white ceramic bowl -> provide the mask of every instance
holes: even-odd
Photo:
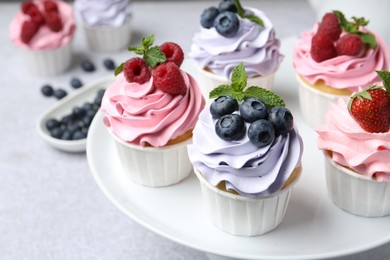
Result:
[[[333,161],[328,153],[324,152],[325,159],[326,181],[329,196],[335,205],[344,210],[355,215],[367,217],[380,217],[390,215],[390,183],[383,182],[379,182],[341,166]]]
[[[207,182],[207,181],[200,172],[194,169],[196,175],[200,182],[204,202],[212,222],[215,225],[221,230],[234,235],[243,236],[255,236],[264,234],[276,228],[281,223],[284,218],[294,185],[300,177],[301,171],[297,177],[285,188],[271,195],[258,198],[249,198],[234,194],[221,190]]]

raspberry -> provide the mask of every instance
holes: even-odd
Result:
[[[148,81],[151,77],[151,73],[150,69],[145,61],[141,58],[136,57],[131,59],[127,61],[123,69],[124,75],[126,79],[129,83],[135,82],[141,84],[142,84]]]
[[[312,39],[311,46],[311,50],[310,52],[313,59],[317,62],[321,62],[325,60],[333,58],[337,56],[337,52],[335,47],[333,43],[327,36],[320,34],[316,34]]]
[[[180,67],[184,59],[184,54],[182,49],[178,44],[171,42],[165,42],[160,46],[160,50],[164,53],[167,59],[166,62],[173,62],[179,67]]]
[[[184,79],[178,66],[173,62],[167,62],[160,65],[154,70],[153,77],[153,81],[155,86],[166,93],[170,94],[174,96],[179,95],[184,95],[186,92],[186,87]]]
[[[363,50],[364,46],[364,45],[361,39],[358,35],[354,34],[347,34],[343,36],[336,42],[336,46],[337,54],[340,55],[348,55],[353,56],[357,55]]]
[[[52,12],[58,12],[58,7],[56,3],[50,0],[45,0],[43,3],[45,12],[47,13]]]
[[[39,10],[38,8],[31,8],[29,11],[28,15],[30,16],[33,22],[40,26],[44,24],[45,22],[45,20],[42,14]]]
[[[62,21],[60,16],[59,13],[55,12],[50,12],[46,13],[46,22],[48,26],[52,31],[57,32],[61,31],[63,27]]]
[[[328,36],[330,40],[334,41],[338,40],[342,31],[337,17],[334,13],[326,13],[323,17],[323,18],[319,26],[317,34],[320,34]]]
[[[27,44],[30,42],[33,37],[37,32],[39,28],[39,26],[35,23],[32,21],[30,21],[28,20],[23,23],[21,31],[21,41]]]
[[[28,15],[30,10],[33,9],[37,9],[37,6],[31,1],[25,1],[27,2],[23,2],[21,8],[23,13],[27,15]]]

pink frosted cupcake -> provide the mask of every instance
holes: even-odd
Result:
[[[71,63],[72,57],[72,52],[71,43],[74,36],[75,28],[75,23],[71,7],[63,1],[55,0],[36,0],[32,1],[27,1],[23,3],[21,9],[11,22],[9,29],[9,34],[12,41],[21,51],[23,62],[27,68],[32,74],[40,76],[48,76],[61,73],[68,69]]]
[[[368,22],[362,18],[358,20],[351,21],[347,21],[341,12],[335,11],[325,15],[320,23],[316,23],[313,29],[303,33],[297,43],[294,49],[293,63],[296,71],[299,84],[299,96],[301,109],[304,118],[312,127],[324,123],[324,116],[330,103],[340,97],[348,98],[353,92],[359,91],[360,88],[368,86],[380,80],[374,70],[387,70],[389,67],[389,53],[386,45],[379,35],[366,29]]]
[[[387,90],[380,86],[370,87],[352,96],[349,105],[341,98],[337,103],[332,104],[329,111],[326,115],[327,123],[315,129],[319,135],[318,142],[319,149],[324,150],[328,193],[333,202],[342,209],[353,214],[368,217],[377,217],[390,215],[390,130],[390,81],[383,79]],[[386,71],[380,74],[390,78],[390,73]]]
[[[197,83],[190,75],[179,68],[184,58],[182,50],[177,44],[170,42],[165,43],[160,46],[151,47],[154,40],[154,36],[142,39],[142,47],[131,47],[131,49],[145,53],[143,58],[131,58],[116,69],[117,79],[111,84],[105,92],[102,103],[103,120],[115,142],[122,165],[129,178],[136,183],[147,186],[168,186],[179,182],[188,176],[192,168],[188,158],[186,147],[192,140],[192,130],[205,103]]]

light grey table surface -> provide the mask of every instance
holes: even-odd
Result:
[[[8,25],[19,7],[19,3],[11,2],[0,2],[0,69],[1,73],[0,94],[0,135],[2,139],[0,147],[0,259],[178,259],[208,259],[205,253],[186,247],[159,236],[136,223],[118,210],[103,194],[96,184],[88,167],[86,155],[82,153],[66,153],[52,148],[39,137],[36,130],[36,121],[40,114],[57,102],[54,98],[44,98],[40,92],[40,87],[47,82],[57,87],[62,87],[72,93],[69,83],[71,76],[77,76],[85,83],[109,74],[102,65],[102,60],[106,57],[111,57],[118,63],[128,57],[126,51],[108,55],[91,52],[87,47],[81,28],[78,28],[74,42],[75,57],[73,67],[63,75],[47,78],[38,78],[30,76],[24,69],[16,48],[11,43],[8,36]],[[155,34],[157,43],[168,41],[174,41],[181,44],[185,52],[188,52],[193,34],[198,30],[198,22],[200,14],[205,7],[216,5],[217,1],[145,1],[135,2],[133,22],[134,30],[132,44],[138,43],[142,36]],[[262,1],[243,1],[246,5],[256,7],[265,11],[274,23],[278,37],[283,39],[299,33],[312,26],[316,17],[305,0],[264,0]],[[390,243],[369,251],[350,256],[339,257],[338,260],[363,259],[390,259]],[[82,71],[78,64],[83,57],[89,57],[95,62],[98,68],[96,72],[88,74]]]

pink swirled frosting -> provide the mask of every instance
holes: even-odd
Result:
[[[204,177],[211,185],[216,186],[224,180],[227,190],[234,190],[241,195],[248,197],[255,197],[272,194],[280,190],[282,186],[290,176],[295,168],[301,165],[301,158],[303,150],[303,145],[302,140],[295,128],[288,133],[289,134],[277,136],[273,142],[265,147],[259,148],[251,143],[247,135],[242,140],[232,141],[225,141],[219,138],[215,132],[215,124],[217,120],[213,119],[209,111],[209,105],[199,115],[199,120],[193,131],[193,144],[188,146],[188,151],[189,157],[195,169],[201,172]],[[246,126],[247,130],[249,126],[247,122]]]
[[[123,74],[118,75],[116,80],[109,86],[104,95],[101,108],[104,114],[103,118],[104,122],[111,132],[122,140],[135,145],[145,146],[147,143],[155,147],[160,147],[166,145],[169,140],[174,139],[179,136],[194,128],[199,114],[204,106],[205,102],[197,83],[190,75],[182,71],[183,78],[187,87],[187,92],[183,95],[173,96],[162,91],[154,86],[153,81],[153,77],[147,82],[143,84],[133,83],[127,82]]]
[[[379,181],[390,182],[390,131],[385,133],[373,133],[367,132],[361,128],[357,122],[351,117],[347,109],[347,104],[343,99],[339,99],[337,102],[332,104],[328,113],[326,114],[327,124],[316,128],[316,131],[319,135],[317,144],[319,149],[333,151],[332,159],[340,165],[351,168],[360,174],[371,177]]]
[[[313,37],[317,31],[318,25],[317,23],[313,30],[307,31],[302,34],[295,47],[293,57],[293,64],[297,73],[301,76],[308,82],[314,85],[317,81],[322,80],[327,85],[337,89],[348,89],[353,92],[358,91],[360,87],[366,87],[380,80],[374,70],[387,70],[389,67],[389,54],[386,45],[379,35],[374,34],[378,45],[375,49],[369,49],[359,56],[351,56],[343,55],[320,62],[313,60],[310,53],[312,36]]]
[[[252,8],[246,8],[262,19],[266,26],[262,27],[246,19],[239,18],[240,23],[240,27],[236,35],[231,38],[227,38],[220,35],[215,28],[208,29],[201,27],[199,32],[195,34],[189,55],[201,69],[207,67],[214,73],[229,79],[234,68],[243,61],[248,77],[263,76],[271,74],[276,71],[283,58],[279,52],[280,42],[275,36],[275,31],[271,22],[262,11]]]
[[[11,22],[9,29],[9,34],[11,39],[15,45],[19,47],[36,51],[43,50],[59,48],[69,43],[73,38],[76,27],[72,9],[68,4],[62,1],[54,0],[57,3],[59,12],[62,20],[63,25],[63,29],[58,32],[51,31],[47,25],[41,26],[38,31],[27,45],[21,39],[21,33],[22,25],[25,21],[31,18],[27,15],[23,14],[21,10],[18,12]],[[34,2],[42,13],[44,13],[43,1],[36,1],[38,0],[32,2]]]

